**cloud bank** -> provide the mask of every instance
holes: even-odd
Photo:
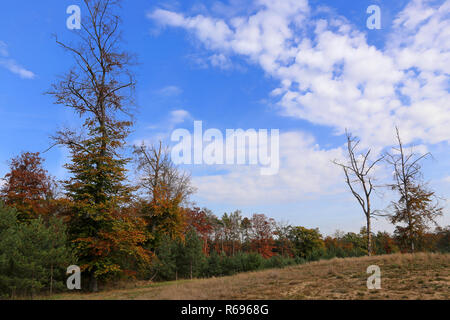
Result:
[[[450,141],[450,5],[450,1],[412,0],[396,17],[392,28],[383,47],[370,46],[367,37],[367,29],[360,29],[341,16],[335,15],[329,7],[311,7],[307,0],[286,0],[282,1],[256,0],[253,14],[218,17],[201,14],[189,16],[179,12],[157,9],[147,15],[161,27],[183,28],[200,42],[219,68],[224,63],[228,69],[231,57],[239,57],[260,68],[280,84],[268,94],[275,99],[281,114],[332,128],[336,134],[342,134],[346,128],[362,139],[362,143],[379,151],[393,143],[395,125],[399,126],[405,143],[415,142],[425,145]],[[288,132],[280,137],[281,166],[279,176],[261,178],[253,167],[237,167],[222,175],[196,177],[194,181],[199,188],[199,195],[209,200],[224,200],[232,203],[299,200],[302,195],[322,194],[336,190],[337,182],[341,183],[339,169],[331,166],[331,160],[342,155],[341,148],[326,150],[316,145],[312,136],[301,132]]]

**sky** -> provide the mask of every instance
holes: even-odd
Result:
[[[358,232],[365,222],[362,211],[347,189],[342,172],[331,160],[343,158],[345,147],[345,128],[360,138],[362,147],[373,149],[374,156],[390,149],[394,142],[394,128],[398,125],[404,142],[422,152],[431,152],[433,157],[423,162],[424,178],[439,196],[450,199],[450,0],[350,1],[343,0],[163,1],[124,0],[121,13],[124,47],[137,56],[139,64],[134,68],[137,78],[135,125],[128,141],[129,146],[142,142],[155,143],[160,139],[169,144],[173,130],[183,128],[193,132],[194,121],[202,121],[203,129],[279,129],[280,166],[278,174],[262,177],[258,165],[185,165],[180,168],[190,172],[197,191],[192,200],[199,206],[208,208],[218,215],[240,209],[246,217],[259,212],[292,224],[319,228],[326,235],[338,230]],[[83,20],[83,1],[44,0],[3,3],[0,14],[0,177],[7,173],[9,159],[23,151],[43,152],[52,144],[50,136],[60,128],[80,125],[80,120],[67,108],[54,104],[51,96],[45,94],[53,83],[72,66],[71,56],[57,46],[52,35],[69,42],[74,39],[74,32],[66,27],[68,5],[80,5]],[[44,154],[46,169],[60,180],[68,175],[62,166],[69,160],[64,149],[53,148]],[[385,188],[380,188],[374,198],[376,209],[384,209],[395,196]],[[368,29],[367,21],[373,12],[367,13],[369,5],[378,5],[381,15],[381,29]],[[376,170],[380,185],[390,181],[392,169],[380,165]],[[373,222],[374,229],[392,231],[393,227],[384,218]],[[442,225],[450,224],[449,204],[443,200],[444,216],[438,221]],[[134,172],[130,166],[130,179]]]

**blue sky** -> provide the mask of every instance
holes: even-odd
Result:
[[[193,120],[202,120],[204,128],[231,129],[280,129],[281,165],[279,175],[263,178],[254,167],[187,166],[198,190],[193,200],[219,214],[241,208],[246,216],[256,212],[295,224],[319,228],[326,234],[338,229],[358,232],[365,218],[346,188],[340,171],[331,165],[331,160],[342,155],[345,127],[360,136],[364,144],[378,151],[389,148],[393,140],[393,124],[399,125],[405,140],[433,153],[434,159],[424,163],[425,177],[440,196],[450,197],[450,104],[450,69],[450,1],[403,0],[399,1],[292,0],[278,1],[136,1],[124,0],[122,14],[124,38],[128,50],[137,54],[140,64],[135,69],[138,78],[136,125],[129,139],[130,144],[143,140],[155,142],[160,137],[166,139],[175,128],[193,129]],[[44,0],[4,3],[0,12],[0,133],[2,140],[0,151],[0,176],[7,172],[7,160],[23,151],[43,151],[51,145],[50,135],[63,126],[76,126],[80,121],[66,108],[54,105],[51,97],[43,94],[55,79],[71,67],[71,57],[57,47],[51,35],[56,33],[63,40],[73,39],[73,32],[66,28],[66,8],[73,4],[83,6],[81,1]],[[61,179],[65,174],[62,165],[67,161],[64,150],[53,149],[45,154],[47,170]],[[367,7],[373,3],[381,8],[382,27],[379,31],[366,29]],[[375,203],[383,209],[391,198],[384,189]],[[375,221],[375,230],[393,230],[384,220]],[[342,71],[337,80],[329,77],[340,64]],[[450,224],[448,209],[441,224]],[[380,177],[387,178],[386,169],[379,168]]]

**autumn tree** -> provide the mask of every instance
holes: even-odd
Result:
[[[189,174],[175,166],[170,157],[169,148],[164,146],[160,140],[159,145],[152,145],[148,146],[144,144],[138,146],[134,146],[134,152],[136,159],[137,168],[140,178],[139,186],[143,189],[150,201],[157,201],[161,193],[165,193],[167,198],[174,199],[178,199],[182,203],[186,203],[189,198],[196,190],[192,185],[191,178]]]
[[[297,226],[290,229],[289,236],[296,255],[305,259],[312,260],[318,259],[324,253],[325,249],[325,244],[319,231],[319,229],[309,229],[301,226]]]
[[[217,253],[225,252],[225,238],[224,225],[221,219],[216,216],[212,213],[209,220],[212,226],[212,233],[211,237],[214,243],[214,248]]]
[[[227,250],[226,250],[229,254],[234,256],[239,247],[242,239],[241,234],[241,228],[242,218],[240,209],[229,214],[225,213],[224,214],[221,219],[223,228],[223,233],[227,246]]]
[[[396,128],[396,136],[397,144],[387,156],[386,161],[393,169],[394,182],[389,186],[394,190],[398,192],[400,197],[397,202],[392,202],[391,207],[392,212],[389,217],[392,224],[397,224],[395,232],[398,237],[409,245],[411,252],[414,252],[420,239],[429,227],[429,223],[436,223],[436,218],[442,215],[442,209],[434,192],[430,190],[423,181],[423,177],[421,169],[421,161],[430,156],[430,153],[416,153],[413,149],[407,150],[404,146],[398,128]]]
[[[134,147],[134,153],[137,166],[137,171],[139,175],[139,187],[143,192],[143,201],[141,201],[142,211],[142,216],[147,222],[149,230],[153,238],[152,242],[154,247],[158,245],[163,235],[168,235],[173,239],[181,237],[184,230],[184,226],[186,218],[186,209],[181,206],[187,203],[189,197],[195,190],[192,185],[190,175],[176,167],[170,159],[169,149],[160,142],[158,146],[147,146],[144,144]]]
[[[276,224],[275,233],[276,237],[277,249],[280,255],[283,256],[292,256],[292,243],[290,237],[292,230],[292,226],[290,225],[286,222],[277,222]]]
[[[56,184],[54,180],[43,167],[43,160],[39,153],[24,152],[10,161],[10,170],[3,179],[5,182],[0,191],[0,196],[4,201],[6,205],[13,207],[17,210],[20,221],[28,221],[39,216],[46,215],[49,213],[50,203],[55,195],[55,188]]]
[[[213,231],[213,226],[210,220],[210,217],[206,209],[201,209],[197,207],[186,210],[186,225],[188,230],[191,229],[195,230],[201,238],[203,242],[203,253],[206,254],[208,253],[208,241]]]
[[[399,250],[394,240],[389,233],[385,232],[378,232],[375,237],[374,241],[375,245],[375,250],[377,254],[389,254],[398,252]]]
[[[379,157],[371,161],[371,150],[361,151],[359,149],[360,139],[353,137],[350,132],[346,132],[347,140],[347,163],[341,163],[335,160],[334,163],[342,168],[345,175],[345,180],[352,194],[356,199],[362,209],[366,219],[367,252],[369,256],[372,254],[372,246],[371,219],[375,212],[372,208],[371,198],[375,188],[374,184],[373,171],[375,165],[381,161],[384,157]]]
[[[74,44],[67,44],[56,38],[57,44],[71,54],[74,60],[74,67],[59,81],[53,85],[49,93],[55,97],[55,103],[71,108],[83,121],[82,130],[62,129],[54,136],[55,144],[68,147],[72,161],[65,166],[72,175],[64,184],[67,195],[73,202],[73,209],[70,216],[69,233],[84,271],[90,275],[90,290],[96,291],[98,278],[122,272],[121,263],[115,259],[117,250],[146,259],[148,258],[147,252],[141,250],[138,244],[144,240],[142,232],[135,230],[133,221],[124,217],[122,209],[130,200],[132,189],[126,184],[125,165],[130,161],[119,153],[124,145],[132,124],[130,119],[135,83],[133,74],[130,70],[133,60],[129,54],[121,49],[120,18],[116,13],[121,1],[111,0],[84,0],[84,13],[81,28],[76,34],[80,42]]]
[[[250,220],[251,224],[251,229],[250,233],[252,249],[260,254],[265,258],[269,258],[274,254],[272,250],[274,247],[274,241],[273,237],[276,225],[274,219],[266,217],[264,214],[254,214]]]

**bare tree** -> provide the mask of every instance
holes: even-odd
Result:
[[[416,239],[427,229],[428,222],[436,223],[435,219],[442,214],[442,208],[439,204],[438,200],[434,193],[428,189],[422,178],[421,166],[420,162],[431,155],[430,153],[420,154],[414,152],[412,148],[408,152],[404,146],[400,136],[399,130],[396,126],[396,134],[397,146],[393,148],[393,152],[387,153],[386,160],[393,168],[394,183],[389,186],[400,194],[400,199],[396,202],[391,203],[394,212],[390,215],[390,219],[393,224],[400,223],[405,223],[407,227],[397,226],[396,231],[397,235],[408,240],[412,252],[416,251],[415,244]]]
[[[371,219],[375,212],[371,206],[371,197],[375,187],[373,183],[374,179],[371,174],[376,164],[382,160],[383,156],[379,157],[371,162],[370,158],[371,150],[364,151],[358,151],[358,147],[361,141],[358,138],[354,137],[350,133],[346,131],[347,141],[347,163],[343,164],[335,160],[333,162],[338,165],[343,169],[348,187],[362,208],[366,218],[367,232],[367,248],[369,257],[372,253],[372,244]]]
[[[144,144],[134,147],[134,153],[136,157],[137,169],[141,174],[140,187],[144,189],[148,195],[151,201],[155,201],[158,196],[158,192],[164,191],[169,198],[173,199],[178,198],[182,202],[186,202],[190,196],[195,192],[195,188],[191,185],[191,176],[186,172],[181,170],[174,165],[170,158],[169,148],[163,146],[161,140],[156,148],[154,145],[148,146]]]
[[[117,145],[108,142],[109,135],[125,136],[128,132],[126,128],[132,123],[118,120],[116,116],[118,111],[131,116],[129,108],[133,103],[133,96],[135,85],[134,73],[128,67],[134,64],[133,56],[119,48],[122,40],[119,30],[120,17],[113,12],[114,8],[120,5],[120,0],[83,0],[88,14],[81,25],[81,29],[77,34],[80,40],[77,44],[69,44],[61,42],[55,34],[56,43],[71,54],[75,62],[75,66],[58,82],[53,87],[48,93],[55,97],[56,103],[70,107],[81,116],[86,115],[89,122],[84,125],[88,127],[94,127],[91,123],[95,123],[96,129],[102,138],[102,153],[114,150]],[[55,139],[58,144],[70,146],[77,146],[82,149],[83,135],[67,129],[58,133]]]

